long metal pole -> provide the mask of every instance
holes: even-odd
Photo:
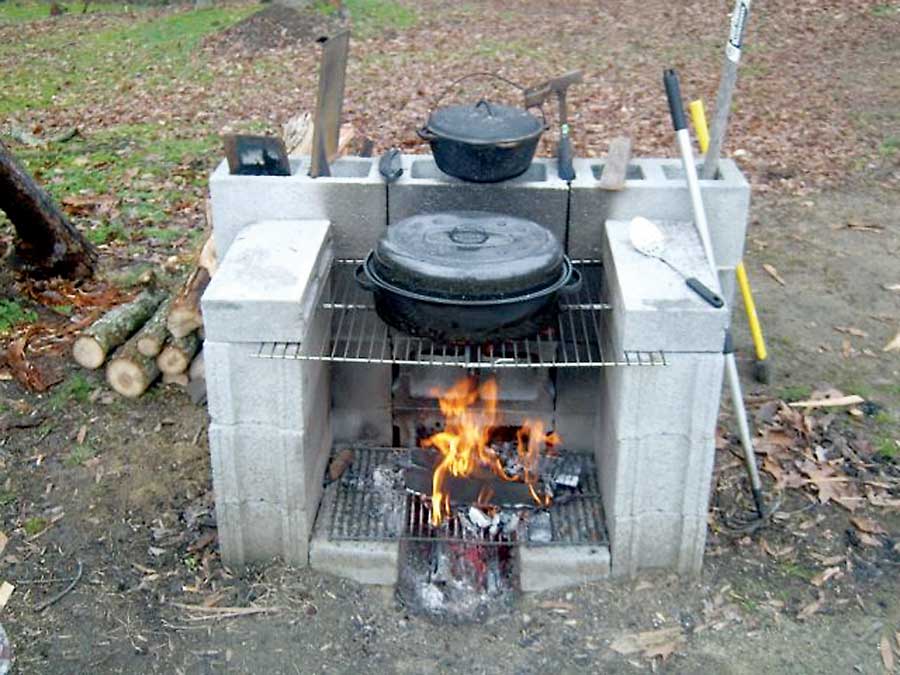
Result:
[[[751,0],[737,0],[732,14],[729,38],[725,50],[725,58],[717,96],[713,123],[711,129],[709,145],[702,170],[702,178],[713,179],[716,174],[723,141],[727,129],[733,94],[736,84],[745,24],[749,16]]]
[[[674,70],[666,70],[664,77],[664,81],[677,142],[686,178],[696,225],[711,273],[715,279],[718,274],[693,155],[690,136],[686,121],[677,75]],[[743,450],[755,505],[760,517],[764,517],[764,506],[761,483],[756,463],[754,450],[738,372],[734,355],[730,331],[726,335],[724,348],[725,368],[738,425],[739,434]]]

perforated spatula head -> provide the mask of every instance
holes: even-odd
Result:
[[[629,225],[629,234],[630,240],[635,249],[645,255],[655,257],[660,257],[664,249],[665,240],[665,236],[656,224],[645,218],[640,216],[632,219]]]

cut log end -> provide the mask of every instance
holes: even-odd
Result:
[[[182,372],[178,373],[163,373],[162,380],[163,384],[179,386],[180,387],[187,387],[189,383],[189,378],[187,373]]]
[[[146,336],[141,338],[137,342],[137,350],[143,355],[149,357],[154,357],[158,355],[162,349],[165,340],[155,336]]]
[[[85,335],[77,338],[73,346],[73,356],[75,361],[84,368],[93,369],[99,368],[103,363],[106,356],[106,352],[96,339],[90,336]]]
[[[157,359],[157,364],[161,372],[165,374],[176,374],[183,373],[188,367],[190,363],[190,356],[186,356],[184,352],[178,349],[170,347],[166,347],[159,355]]]
[[[202,316],[196,308],[182,307],[184,308],[173,308],[170,313],[168,319],[168,328],[173,337],[178,338],[182,338],[193,332],[202,326]]]
[[[113,359],[107,367],[107,379],[111,387],[118,393],[129,398],[137,398],[148,388],[150,381],[145,371],[134,362],[124,359]]]

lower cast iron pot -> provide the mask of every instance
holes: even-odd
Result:
[[[564,253],[561,244],[549,230],[532,221],[494,213],[474,211],[455,211],[417,215],[391,225],[356,273],[357,283],[374,294],[376,311],[383,321],[405,333],[443,343],[478,343],[531,337],[554,323],[558,315],[560,296],[580,289],[581,277]]]

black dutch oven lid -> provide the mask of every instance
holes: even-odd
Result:
[[[535,222],[495,213],[476,211],[453,211],[412,216],[389,226],[375,248],[371,260],[372,269],[383,282],[408,291],[448,299],[473,300],[513,297],[542,289],[559,281],[565,269],[562,245],[549,230]]]
[[[523,109],[481,100],[475,104],[446,106],[434,110],[429,116],[426,129],[438,137],[472,144],[511,143],[529,139],[544,132],[542,122]]]

